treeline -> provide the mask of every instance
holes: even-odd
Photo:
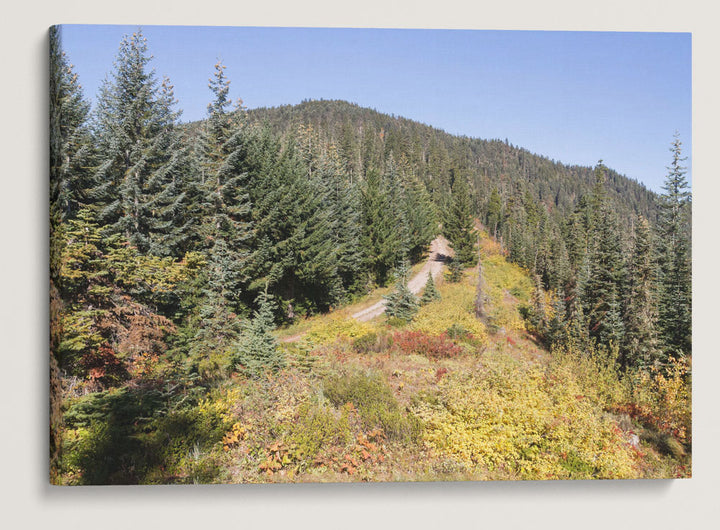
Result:
[[[551,345],[567,345],[585,349],[595,344],[616,349],[621,363],[626,368],[662,367],[669,359],[691,354],[691,309],[690,194],[686,180],[680,141],[676,136],[672,144],[672,158],[663,193],[658,199],[659,214],[657,223],[652,224],[642,215],[632,215],[630,226],[626,226],[608,198],[606,187],[607,168],[600,163],[595,167],[596,183],[592,193],[581,197],[574,211],[557,222],[553,222],[528,197],[518,207],[520,214],[503,216],[501,205],[497,205],[487,213],[487,222],[497,221],[498,232],[509,238],[509,255],[536,274],[536,287],[529,318],[535,331]],[[548,297],[547,289],[553,292],[555,297]]]
[[[691,353],[691,277],[690,273],[691,205],[679,137],[672,142],[671,163],[663,194],[659,196],[635,181],[623,177],[600,163],[594,168],[567,166],[495,139],[491,141],[453,136],[435,128],[340,101],[320,101],[250,111],[249,118],[288,135],[299,126],[311,126],[321,131],[323,142],[336,144],[345,169],[352,177],[362,179],[365,167],[372,166],[390,154],[403,161],[425,185],[443,223],[442,231],[454,245],[457,260],[450,266],[471,265],[477,257],[472,217],[480,219],[490,235],[502,244],[511,259],[537,277],[536,307],[531,309],[534,330],[550,345],[570,341],[587,348],[592,343],[619,348],[620,360],[627,368],[662,364],[668,357]]]
[[[310,126],[297,127],[285,135],[251,121],[241,103],[230,102],[225,66],[218,62],[209,83],[207,120],[193,126],[181,125],[170,79],[157,80],[149,65],[151,56],[141,30],[123,38],[112,71],[100,89],[94,111],[83,97],[80,83],[61,47],[58,29],[51,30],[51,278],[54,301],[53,326],[56,339],[52,344],[61,370],[67,375],[93,379],[101,389],[129,379],[142,356],[163,354],[183,361],[185,368],[201,375],[248,368],[260,350],[273,355],[254,334],[304,315],[323,312],[392,279],[392,272],[402,261],[419,261],[438,230],[438,213],[426,189],[410,165],[390,152],[363,169],[361,178],[349,170],[338,145],[321,140],[321,133]],[[243,348],[253,336],[258,350]]]

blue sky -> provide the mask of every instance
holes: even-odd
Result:
[[[669,148],[675,130],[679,132],[690,167],[691,125],[691,38],[689,33],[648,33],[285,28],[259,28],[143,26],[156,74],[170,76],[185,121],[203,118],[211,95],[206,85],[218,57],[226,64],[233,98],[241,97],[248,108],[298,103],[305,99],[342,99],[472,137],[507,139],[513,144],[565,163],[592,166],[600,159],[610,167],[659,191],[671,159]],[[93,101],[103,78],[110,72],[122,35],[136,31],[136,26],[102,26],[72,25],[62,27],[63,46],[78,74],[87,98]]]

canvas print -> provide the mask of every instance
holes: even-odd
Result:
[[[61,485],[681,478],[691,476],[691,34],[650,33],[62,25],[50,28],[50,482]]]

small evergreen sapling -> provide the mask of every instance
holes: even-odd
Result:
[[[396,289],[389,295],[384,298],[387,300],[386,307],[386,314],[390,317],[398,318],[407,322],[411,321],[417,312],[419,306],[417,297],[410,291],[407,284],[409,269],[407,262],[403,261],[400,266],[396,276]]]
[[[256,377],[267,371],[276,371],[284,367],[285,363],[282,353],[278,350],[275,337],[271,333],[274,328],[274,311],[275,305],[271,296],[265,291],[258,296],[256,301],[260,307],[254,313],[253,318],[244,323],[243,330],[238,343],[237,350],[232,359],[232,366],[248,376]]]
[[[463,264],[459,260],[452,258],[449,263],[448,268],[447,281],[451,283],[457,283],[461,281],[463,276]]]
[[[441,299],[441,296],[434,283],[434,281],[431,273],[428,271],[428,278],[424,290],[423,294],[420,300],[420,305],[425,305],[433,301]]]

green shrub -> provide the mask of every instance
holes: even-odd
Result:
[[[377,333],[373,332],[357,338],[353,341],[353,348],[357,353],[362,354],[377,353],[387,350],[392,343],[392,337],[386,333]]]
[[[330,377],[324,380],[324,393],[334,406],[341,406],[347,403],[352,403],[358,411],[365,428],[370,429],[381,428],[389,439],[412,441],[416,440],[420,433],[420,423],[413,417],[408,417],[403,414],[390,388],[384,381],[379,374],[367,374],[359,372],[356,373]]]
[[[292,426],[288,441],[291,445],[295,444],[305,461],[311,460],[326,446],[339,444],[344,445],[348,444],[352,439],[347,409],[342,409],[339,415],[329,408],[316,403],[304,403],[298,411],[298,421]]]

